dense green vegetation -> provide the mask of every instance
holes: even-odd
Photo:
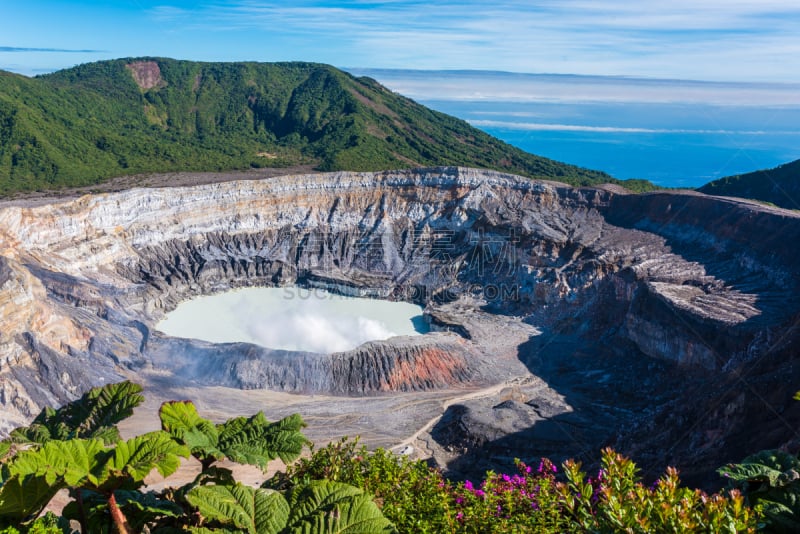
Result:
[[[800,209],[800,159],[772,169],[762,170],[750,173],[728,177],[713,181],[699,188],[699,191],[708,194],[752,199],[770,203],[780,207],[791,209]]]
[[[305,424],[297,414],[271,423],[260,413],[250,418],[238,417],[217,425],[199,416],[191,402],[167,402],[160,408],[161,430],[122,440],[115,425],[143,401],[140,386],[125,382],[94,389],[78,400],[58,410],[46,409],[28,427],[15,430],[0,446],[0,528],[4,534],[16,532],[18,528],[32,532],[70,532],[69,520],[77,521],[83,533],[141,532],[146,528],[151,532],[247,532],[253,534],[275,534],[293,532],[395,532],[369,495],[351,485],[330,481],[310,481],[283,492],[265,488],[256,489],[236,483],[230,470],[216,464],[223,458],[264,468],[276,457],[288,463],[297,458],[308,441],[300,431]],[[191,456],[200,463],[201,471],[191,483],[159,493],[141,491],[145,478],[154,470],[166,478],[178,470],[180,459]],[[35,518],[62,488],[68,490],[72,501],[63,508],[62,517]]]
[[[351,534],[386,533],[630,532],[717,533],[753,532],[772,523],[760,523],[761,509],[750,509],[739,490],[711,495],[681,486],[676,471],[671,469],[649,486],[641,482],[635,463],[609,450],[603,451],[599,472],[588,477],[579,464],[568,460],[560,469],[544,458],[536,467],[517,462],[518,474],[488,474],[481,483],[451,482],[425,464],[381,449],[371,451],[346,437],[297,460],[308,442],[302,434],[303,420],[296,415],[271,423],[261,413],[216,424],[200,416],[191,401],[166,402],[160,409],[161,430],[122,440],[115,425],[143,401],[140,386],[127,382],[97,388],[61,409],[44,409],[30,426],[18,429],[0,444],[0,534],[58,534],[72,532],[68,521],[79,524],[81,532],[221,533],[238,532],[257,534],[342,532]],[[269,461],[279,457],[288,467],[256,488],[237,483],[232,472],[218,463],[224,458],[265,469]],[[200,466],[200,472],[192,482],[160,491],[145,491],[144,480],[153,470],[168,478],[179,466],[180,459],[191,456]],[[58,490],[67,489],[72,499],[59,516],[42,512]],[[752,464],[727,467],[725,472],[744,477],[754,475]],[[781,493],[769,500],[792,504]]]
[[[152,58],[96,62],[34,78],[0,72],[0,193],[94,184],[114,176],[149,172],[226,170],[311,164],[320,170],[381,170],[424,166],[457,165],[496,169],[532,177],[554,179],[574,184],[623,183],[603,173],[563,164],[527,153],[490,136],[460,120],[429,109],[392,92],[369,78],[357,78],[329,66],[309,63],[204,63]],[[653,187],[648,182],[630,181],[633,189]]]

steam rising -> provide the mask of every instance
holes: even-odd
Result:
[[[306,290],[295,287],[282,288],[249,288],[216,295],[201,297],[182,303],[157,325],[160,330],[172,336],[194,338],[217,343],[230,342],[248,342],[275,349],[326,353],[349,350],[367,341],[387,339],[397,335],[415,335],[423,332],[414,327],[420,323],[421,308],[411,304],[340,296],[318,289]]]

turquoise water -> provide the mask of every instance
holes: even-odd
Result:
[[[214,295],[198,297],[182,303],[157,325],[158,329],[171,336],[198,339],[215,343],[246,342],[276,349],[325,353],[350,350],[367,341],[382,340],[401,335],[417,335],[427,332],[427,325],[422,316],[422,307],[410,303],[341,296],[319,289],[304,289],[292,286],[281,288],[246,288]]]

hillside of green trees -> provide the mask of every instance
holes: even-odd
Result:
[[[770,203],[780,207],[796,210],[800,209],[800,159],[771,169],[761,170],[745,174],[732,176],[713,181],[697,189],[701,192],[708,194],[737,197],[757,200]]]
[[[317,170],[383,170],[423,166],[456,165],[495,169],[531,177],[555,179],[573,184],[622,183],[635,190],[650,185],[640,181],[621,182],[608,175],[532,155],[499,140],[454,117],[438,113],[390,91],[370,78],[357,78],[327,65],[306,63],[205,63],[156,58],[101,61],[33,78],[0,71],[0,194],[95,184],[119,175],[180,171],[218,171],[311,164]],[[139,67],[151,70],[146,76],[133,76]]]

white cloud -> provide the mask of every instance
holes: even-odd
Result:
[[[155,6],[149,10],[150,14],[156,21],[164,23],[184,20],[193,16],[193,12],[184,8],[174,7],[176,6],[161,5],[163,6]]]
[[[413,335],[415,331],[410,317],[421,313],[421,308],[412,304],[342,297],[320,290],[305,290],[294,287],[281,288],[249,288],[215,295],[199,297],[182,303],[157,325],[160,330],[172,336],[203,339],[212,342],[248,342],[275,349],[326,353],[350,350],[368,341],[386,339],[398,335]]]
[[[241,315],[240,319],[245,321],[246,329],[256,344],[277,349],[326,353],[350,350],[368,341],[389,339],[397,334],[389,329],[386,324],[378,320],[360,316],[336,316],[301,310],[297,310],[289,313],[280,313],[264,316]]]
[[[374,77],[392,90],[415,99],[426,100],[549,103],[603,102],[620,103],[695,103],[728,106],[793,107],[800,106],[800,84],[772,83],[695,82],[689,81],[622,77],[520,74],[496,72],[423,71],[380,69],[350,69],[353,74]]]
[[[798,80],[800,3],[772,0],[757,2],[737,0],[675,0],[668,3],[632,2],[625,0],[540,0],[531,2],[512,1],[491,3],[473,1],[417,2],[344,2],[304,1],[289,4],[260,1],[235,2],[198,11],[208,26],[267,31],[276,38],[291,34],[308,36],[312,59],[322,59],[335,64],[425,69],[462,68],[589,74],[619,74],[683,78],[733,80]]]
[[[469,120],[470,124],[477,127],[486,128],[498,128],[525,131],[576,131],[606,133],[663,133],[686,134],[716,134],[749,135],[755,136],[762,135],[800,135],[800,130],[794,131],[782,131],[772,130],[768,131],[756,130],[695,129],[674,129],[606,126],[593,126],[564,124],[520,122],[485,120]]]
[[[298,0],[291,2],[259,0],[210,0],[194,3],[184,0],[138,0],[133,8],[96,9],[59,6],[50,16],[59,23],[38,34],[27,29],[42,26],[36,8],[17,9],[30,19],[5,45],[77,49],[106,49],[113,42],[113,56],[156,55],[200,60],[315,61],[341,66],[394,68],[499,70],[520,72],[642,76],[646,77],[738,81],[800,81],[800,4],[794,0],[672,0],[668,2],[632,2],[628,0],[435,1],[389,0]],[[65,66],[69,60],[60,57],[49,64]],[[7,58],[6,63],[23,62]]]

